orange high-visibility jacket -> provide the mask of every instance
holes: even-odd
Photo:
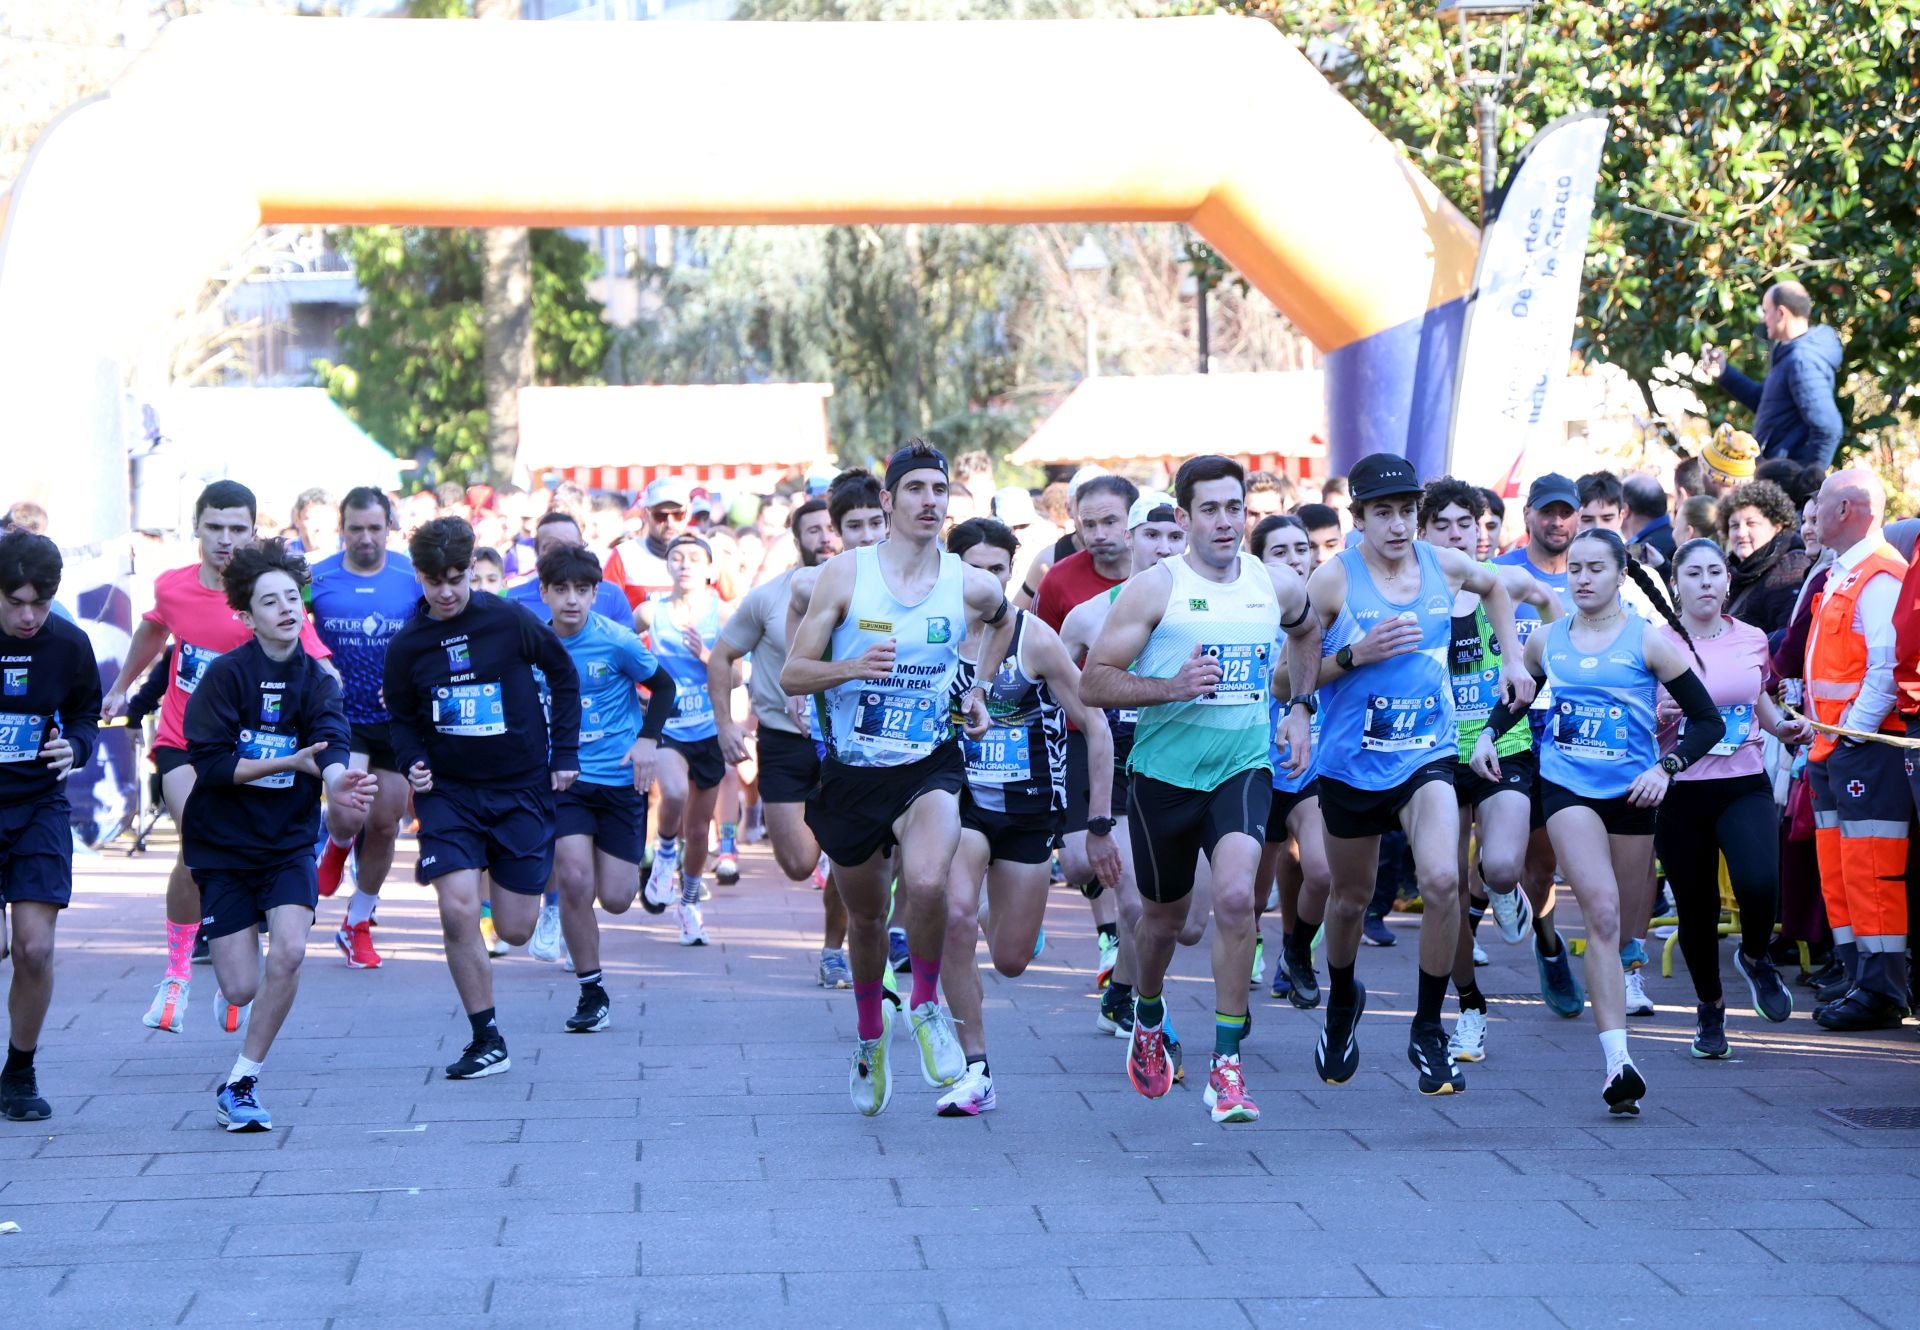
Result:
[[[1816,720],[1829,725],[1840,725],[1847,709],[1859,692],[1867,671],[1868,653],[1864,637],[1853,629],[1856,602],[1864,586],[1882,572],[1903,580],[1909,566],[1893,546],[1884,542],[1844,577],[1836,566],[1813,609],[1813,627],[1806,657],[1806,692]],[[1809,758],[1823,762],[1838,742],[1833,735],[1818,733]],[[1896,710],[1890,712],[1880,728],[1887,733],[1905,733]]]

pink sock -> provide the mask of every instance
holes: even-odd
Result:
[[[167,932],[168,962],[165,977],[169,979],[189,980],[191,973],[191,957],[200,926],[196,923],[183,925],[168,921],[166,926]]]
[[[858,1037],[864,1040],[878,1039],[885,1029],[882,1006],[884,986],[881,981],[869,983],[856,982],[853,987],[856,1010],[856,1028]]]
[[[917,1008],[925,1003],[937,1001],[937,989],[941,960],[939,956],[928,958],[910,954],[912,970],[912,981],[909,1008]]]

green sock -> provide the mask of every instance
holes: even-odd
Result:
[[[1240,1045],[1249,1023],[1247,1014],[1231,1014],[1215,1011],[1215,1055],[1238,1057],[1240,1051]]]
[[[481,917],[485,918],[490,917],[492,913],[492,909],[490,901],[482,901],[480,909]]]
[[[1152,1027],[1158,1027],[1163,1023],[1165,1015],[1164,1003],[1160,994],[1150,996],[1136,992],[1135,1017],[1136,1024]]]

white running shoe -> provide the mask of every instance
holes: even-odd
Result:
[[[1633,969],[1624,972],[1625,1006],[1625,1014],[1632,1016],[1651,1016],[1655,1014],[1655,1005],[1646,992],[1640,970]]]
[[[1475,1063],[1485,1060],[1485,1038],[1488,1022],[1485,1014],[1476,1010],[1462,1010],[1448,1040],[1447,1052],[1451,1061]]]
[[[884,1020],[881,1034],[875,1040],[857,1040],[849,1077],[849,1090],[852,1103],[860,1113],[866,1116],[876,1116],[888,1106],[892,1091],[892,1071],[889,1053],[893,1025],[891,1020]]]
[[[216,986],[214,1008],[219,1029],[224,1033],[244,1036],[246,1031],[251,1009],[251,1003],[243,1006],[229,1002],[222,991]]]
[[[1533,921],[1533,909],[1524,891],[1517,887],[1507,892],[1489,892],[1489,901],[1502,941],[1509,945],[1516,945],[1525,940]]]
[[[1477,967],[1484,967],[1490,964],[1490,959],[1488,955],[1475,938],[1472,942],[1472,956],[1473,964]]]
[[[919,1047],[923,1076],[928,1084],[936,1088],[953,1085],[966,1072],[966,1060],[949,1013],[935,1001],[930,1000],[911,1010],[911,1028]]]
[[[558,903],[543,903],[534,930],[527,946],[528,955],[534,959],[547,963],[558,962],[564,944]]]
[[[699,904],[682,902],[678,907],[677,914],[679,925],[679,944],[684,947],[703,946],[709,945],[704,929],[703,913]]]
[[[174,1033],[183,1032],[190,993],[190,981],[168,977],[157,986],[155,998],[142,1021],[147,1027]]]
[[[643,891],[645,901],[658,913],[677,902],[680,894],[679,879],[680,858],[677,852],[670,854],[657,851]]]
[[[945,1117],[972,1117],[994,1109],[997,1105],[993,1083],[984,1063],[968,1064],[963,1076],[937,1101],[936,1114]]]

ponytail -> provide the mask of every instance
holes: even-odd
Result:
[[[1595,527],[1581,531],[1575,538],[1575,543],[1582,540],[1596,540],[1607,547],[1615,563],[1640,589],[1666,622],[1672,627],[1704,669],[1704,662],[1678,614],[1659,582],[1644,566],[1630,556],[1621,537],[1611,530]]]

